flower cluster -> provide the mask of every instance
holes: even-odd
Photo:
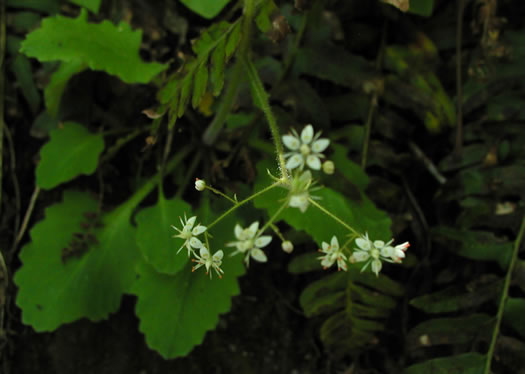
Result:
[[[355,241],[358,248],[354,248],[354,252],[350,258],[350,262],[366,262],[362,269],[363,272],[370,264],[373,271],[377,276],[382,267],[382,261],[400,263],[405,256],[405,252],[410,245],[407,241],[403,243],[392,247],[393,239],[386,243],[380,240],[372,241],[368,238],[368,233],[366,233]]]
[[[403,243],[395,246],[391,246],[393,239],[386,243],[380,240],[372,241],[368,238],[368,234],[366,234],[356,239],[355,242],[357,247],[348,259],[351,263],[362,262],[366,262],[360,271],[364,271],[370,264],[373,272],[378,275],[382,267],[382,261],[394,263],[400,263],[405,256],[405,252],[410,245],[408,242]],[[330,243],[322,242],[322,249],[318,249],[325,255],[317,258],[321,260],[321,264],[325,270],[337,262],[338,270],[347,270],[347,258],[344,252],[345,247],[340,247],[336,236],[333,236]]]
[[[267,262],[267,257],[261,249],[266,246],[271,242],[272,238],[271,236],[262,236],[258,234],[259,222],[257,221],[251,224],[248,228],[244,229],[238,224],[234,227],[234,233],[237,240],[226,244],[226,246],[232,247],[236,247],[236,251],[231,254],[232,256],[241,253],[245,254],[245,258],[244,261],[248,267],[250,257],[259,262]]]
[[[298,208],[303,214],[306,211],[310,203],[310,198],[315,199],[320,199],[319,197],[310,195],[310,192],[319,189],[319,187],[313,187],[315,183],[312,178],[311,172],[309,170],[301,172],[299,175],[292,176],[290,183],[283,186],[289,190],[288,201],[288,207]]]
[[[210,274],[211,279],[211,272],[209,271],[210,267],[215,270],[219,278],[222,278],[223,271],[220,267],[222,263],[223,254],[223,250],[218,250],[215,254],[211,255],[207,248],[203,247],[200,248],[200,255],[195,254],[196,259],[192,259],[193,262],[197,262],[197,265],[192,268],[192,272],[196,270],[202,266],[205,266],[206,270],[206,274]]]

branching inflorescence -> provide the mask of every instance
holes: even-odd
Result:
[[[290,254],[293,249],[293,243],[282,236],[274,224],[285,209],[296,208],[305,215],[311,204],[348,230],[347,240],[341,246],[335,234],[329,242],[323,242],[319,250],[323,255],[318,257],[324,270],[336,264],[339,271],[348,271],[348,263],[363,263],[361,272],[370,267],[377,277],[382,268],[382,262],[400,263],[405,256],[405,252],[409,246],[408,242],[393,246],[393,239],[387,242],[380,240],[371,240],[366,232],[362,234],[324,207],[319,196],[311,194],[323,187],[317,186],[312,174],[321,170],[327,174],[333,174],[335,165],[331,160],[321,161],[327,157],[323,153],[331,143],[328,138],[321,138],[321,132],[315,133],[313,126],[309,124],[299,133],[293,128],[290,134],[282,136],[282,142],[291,152],[278,155],[280,159],[286,160],[286,169],[280,177],[271,176],[274,183],[244,200],[239,201],[210,186],[204,180],[196,178],[195,189],[201,191],[208,189],[231,202],[235,205],[207,227],[200,224],[195,225],[196,217],[181,219],[182,228],[173,227],[178,233],[175,237],[185,240],[178,252],[186,246],[188,255],[194,257],[192,261],[198,263],[192,268],[193,272],[201,267],[206,267],[206,274],[212,275],[210,269],[214,269],[220,279],[224,273],[221,267],[224,254],[223,250],[218,250],[212,255],[207,241],[208,230],[237,208],[259,195],[277,187],[285,188],[288,192],[284,201],[275,201],[279,206],[277,210],[261,228],[257,220],[244,229],[238,222],[233,229],[235,239],[224,246],[236,248],[229,256],[243,254],[245,263],[248,267],[250,259],[263,263],[268,261],[268,255],[262,250],[272,242],[272,235],[263,235],[270,226],[280,238],[282,250]],[[206,239],[204,243],[196,237],[202,234]],[[353,242],[355,247],[351,248]]]

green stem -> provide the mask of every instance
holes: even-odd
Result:
[[[507,271],[504,284],[503,290],[500,301],[496,318],[496,321],[492,336],[491,343],[487,355],[487,359],[485,363],[484,374],[490,374],[491,364],[501,323],[504,311],[509,289],[511,282],[513,270],[515,266],[517,260],[519,249],[521,245],[525,231],[525,218],[524,216],[518,236],[514,244],[513,254],[509,265]]]
[[[263,85],[253,63],[250,59],[246,58],[245,57],[244,62],[252,90],[256,99],[265,115],[271,131],[274,144],[277,154],[281,177],[285,183],[289,178],[286,171],[283,146],[281,140],[277,122],[270,108],[268,95],[265,90]]]
[[[244,200],[241,201],[226,211],[220,216],[210,224],[206,226],[208,231],[225,217],[243,205],[257,197],[282,184],[282,182],[278,181],[257,192]]]
[[[259,235],[263,233],[269,226],[273,224],[273,223],[282,212],[288,205],[288,201],[285,201],[274,214],[268,221],[259,231]]]
[[[239,203],[235,200],[231,198],[224,193],[208,185],[206,185],[206,189],[208,189],[212,191],[214,193],[228,200],[234,204],[235,204]]]
[[[377,94],[373,94],[370,103],[367,119],[365,126],[365,135],[363,141],[363,145],[361,161],[361,166],[363,170],[366,168],[368,149],[370,138],[372,124],[374,112],[377,105]]]
[[[314,206],[333,219],[347,229],[354,234],[358,236],[360,236],[360,234],[353,228],[329,211],[321,205],[311,198],[308,199],[308,200],[310,204],[314,205]]]
[[[193,159],[187,171],[183,181],[180,185],[180,186],[175,196],[175,197],[180,198],[186,189],[187,184],[190,182],[194,175],[196,169],[199,164],[200,160],[201,160],[202,152],[200,149],[193,158]]]

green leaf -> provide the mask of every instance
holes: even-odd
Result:
[[[181,199],[166,200],[163,196],[159,196],[159,200],[156,205],[141,210],[136,216],[137,228],[137,244],[141,251],[145,261],[154,268],[157,272],[170,274],[174,274],[181,270],[188,261],[187,251],[184,247],[177,256],[178,249],[183,245],[184,241],[179,238],[174,239],[172,236],[176,233],[171,226],[172,225],[180,228],[179,218],[185,214],[191,217],[191,207]]]
[[[23,322],[32,326],[37,331],[52,331],[62,324],[71,322],[84,317],[94,321],[107,318],[109,314],[118,310],[121,296],[128,289],[135,278],[135,264],[140,255],[134,241],[135,231],[129,222],[134,205],[125,203],[110,213],[104,215],[100,221],[94,217],[98,204],[89,194],[76,191],[65,191],[63,201],[46,208],[44,220],[37,223],[30,232],[32,241],[22,248],[20,255],[22,265],[15,275],[14,280],[19,289],[16,302],[21,309]],[[78,251],[76,256],[68,256],[74,248]]]
[[[75,4],[86,8],[92,12],[96,14],[98,13],[100,6],[101,0],[69,0],[70,2]]]
[[[199,66],[196,73],[194,84],[193,94],[192,101],[192,106],[194,109],[197,108],[207,88],[208,78],[208,64],[205,58]]]
[[[274,13],[278,11],[278,9],[273,0],[265,1],[258,14],[255,20],[258,27],[261,32],[265,33],[272,29],[272,22],[271,17]]]
[[[211,19],[218,15],[224,7],[228,4],[230,0],[181,0],[182,4],[183,4],[192,11],[205,18]]]
[[[226,40],[224,37],[219,43],[213,52],[211,57],[210,78],[211,83],[213,86],[213,95],[218,96],[222,90],[224,83],[224,72],[226,60],[225,52]]]
[[[101,134],[91,134],[86,128],[79,124],[74,122],[65,122],[62,128],[55,129],[50,132],[50,141],[43,146],[40,151],[41,159],[36,170],[36,181],[38,186],[44,189],[51,189],[62,183],[66,182],[82,174],[88,175],[93,173],[97,169],[98,158],[104,147],[104,142]]]
[[[236,22],[233,27],[233,28],[229,34],[228,37],[225,48],[226,60],[229,60],[237,48],[239,44],[241,37],[241,24],[240,22]]]
[[[403,374],[425,374],[429,373],[436,374],[483,374],[486,358],[486,356],[476,353],[467,353],[448,357],[434,359],[413,365],[407,368],[403,371]]]
[[[55,14],[59,12],[60,8],[60,0],[7,0],[7,6],[10,7],[30,9],[42,12],[49,14]]]
[[[363,171],[361,167],[349,159],[346,148],[338,144],[331,144],[330,146],[335,150],[331,156],[335,164],[336,168],[348,181],[356,186],[361,190],[363,190],[368,186],[369,180],[368,175]]]
[[[439,226],[432,229],[432,234],[436,237],[440,238],[440,240],[447,239],[454,241],[454,244],[446,243],[447,248],[458,255],[471,259],[486,261],[497,261],[502,269],[506,269],[511,259],[513,248],[513,243],[509,241],[496,237],[493,233],[484,231],[466,230],[461,230],[443,226]]]
[[[132,291],[138,298],[136,308],[136,313],[140,320],[139,330],[144,333],[148,346],[156,350],[166,359],[182,356],[188,354],[194,346],[201,343],[207,331],[212,329],[217,325],[220,314],[228,311],[231,307],[231,297],[240,293],[237,278],[245,272],[241,256],[230,257],[225,250],[221,268],[225,271],[222,280],[218,278],[214,272],[212,280],[205,273],[205,269],[201,268],[193,273],[189,264],[175,275],[166,275],[155,272],[153,268],[142,262],[138,267],[139,278],[133,287]],[[211,252],[214,253],[223,247],[225,242],[231,239],[236,218],[232,213],[210,231],[213,236],[210,240]],[[205,223],[211,222],[204,212],[205,206],[197,216]],[[186,256],[185,252],[178,255]]]
[[[525,322],[523,318],[525,314],[525,299],[521,298],[508,298],[506,302],[504,312],[503,319],[506,325],[510,326],[521,335],[522,338],[525,338]]]
[[[452,287],[429,294],[420,296],[415,298],[410,301],[410,305],[415,307],[428,313],[441,313],[454,312],[460,310],[469,309],[483,304],[488,301],[496,299],[500,294],[503,284],[503,280],[496,280],[492,279],[482,279],[476,284],[465,286],[458,286]]]
[[[44,97],[48,113],[54,117],[57,116],[62,95],[71,77],[76,74],[86,69],[88,67],[82,62],[78,61],[68,62],[61,63],[59,67],[52,75],[49,82],[44,91]]]
[[[180,98],[178,103],[178,107],[177,116],[181,118],[183,114],[189,101],[191,91],[193,80],[193,76],[192,74],[188,74],[182,81],[182,87],[180,90]]]
[[[434,0],[410,0],[410,6],[408,11],[411,13],[427,17],[431,16],[433,11],[434,5]]]
[[[162,71],[166,69],[169,65],[154,63],[144,63],[140,58],[138,53],[141,41],[141,31],[132,31],[129,24],[122,22],[116,26],[106,20],[98,24],[87,23],[87,10],[82,9],[81,15],[75,19],[58,15],[54,17],[48,17],[43,20],[40,28],[30,33],[22,43],[21,51],[28,56],[36,58],[40,61],[57,61],[83,63],[93,70],[101,70],[118,77],[127,83],[147,83]]]
[[[494,318],[486,314],[473,314],[463,317],[441,318],[432,319],[422,322],[409,331],[407,338],[407,344],[408,350],[412,350],[433,345],[471,344],[476,341],[482,339],[489,340],[491,335],[494,323]],[[428,338],[427,342],[423,345],[421,342],[422,335]]]

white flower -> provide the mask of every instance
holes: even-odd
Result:
[[[288,199],[289,199],[288,205],[291,207],[297,208],[303,213],[306,211],[310,203],[309,200],[310,198],[315,199],[319,199],[319,197],[313,196],[310,195],[310,192],[319,188],[310,188],[314,183],[312,179],[311,171],[308,170],[303,172],[298,176],[293,176],[289,185],[284,186],[290,190]]]
[[[193,262],[197,262],[197,265],[192,268],[192,272],[196,270],[202,266],[206,266],[206,274],[209,274],[212,278],[212,274],[209,270],[211,266],[215,270],[219,278],[222,278],[222,274],[224,274],[224,271],[220,267],[222,263],[223,254],[223,250],[219,250],[212,256],[210,256],[210,253],[206,247],[202,246],[200,249],[200,256],[194,253],[196,259],[192,259]]]
[[[284,240],[286,241],[283,241],[281,246],[282,246],[283,251],[285,251],[287,253],[291,253],[293,251],[294,247],[292,242],[288,240]]]
[[[302,170],[305,164],[313,170],[321,170],[321,163],[320,159],[325,157],[322,153],[328,146],[330,142],[329,139],[323,138],[319,139],[321,132],[314,134],[313,126],[309,124],[302,130],[300,137],[297,132],[293,129],[292,130],[293,135],[285,135],[282,137],[283,143],[293,152],[286,153],[284,156],[289,159],[285,165],[287,169],[292,170],[298,167]]]
[[[192,252],[196,249],[203,247],[202,242],[196,237],[206,231],[206,227],[199,224],[195,227],[193,227],[196,220],[196,216],[194,216],[189,219],[187,219],[185,214],[184,218],[184,222],[181,217],[180,221],[182,225],[182,230],[172,225],[172,228],[176,230],[178,234],[172,237],[180,238],[184,240],[184,242],[177,252],[177,255],[185,245],[187,249],[189,257]]]
[[[197,191],[201,191],[205,190],[206,186],[206,185],[205,181],[200,179],[196,178],[195,185],[195,187]]]
[[[405,251],[411,245],[407,242],[403,243],[394,247],[390,245],[393,241],[393,239],[386,243],[384,241],[378,240],[372,242],[368,237],[367,232],[365,235],[359,238],[357,238],[355,242],[358,248],[355,248],[354,252],[350,258],[350,262],[366,262],[362,269],[363,272],[371,263],[371,269],[377,276],[382,267],[382,261],[391,262],[400,262],[405,256]]]
[[[271,236],[257,236],[259,226],[259,222],[255,221],[248,228],[244,229],[238,224],[235,225],[234,231],[237,241],[228,243],[225,245],[231,247],[236,247],[236,251],[231,254],[232,256],[241,253],[246,253],[244,260],[248,267],[250,257],[259,262],[267,262],[266,254],[260,249],[266,246],[271,242],[272,238]]]
[[[337,261],[338,270],[342,270],[347,271],[347,265],[346,261],[347,259],[339,245],[337,237],[333,236],[330,243],[322,242],[322,249],[318,250],[326,255],[317,258],[321,260],[321,264],[325,270],[326,269],[332,266]]]

